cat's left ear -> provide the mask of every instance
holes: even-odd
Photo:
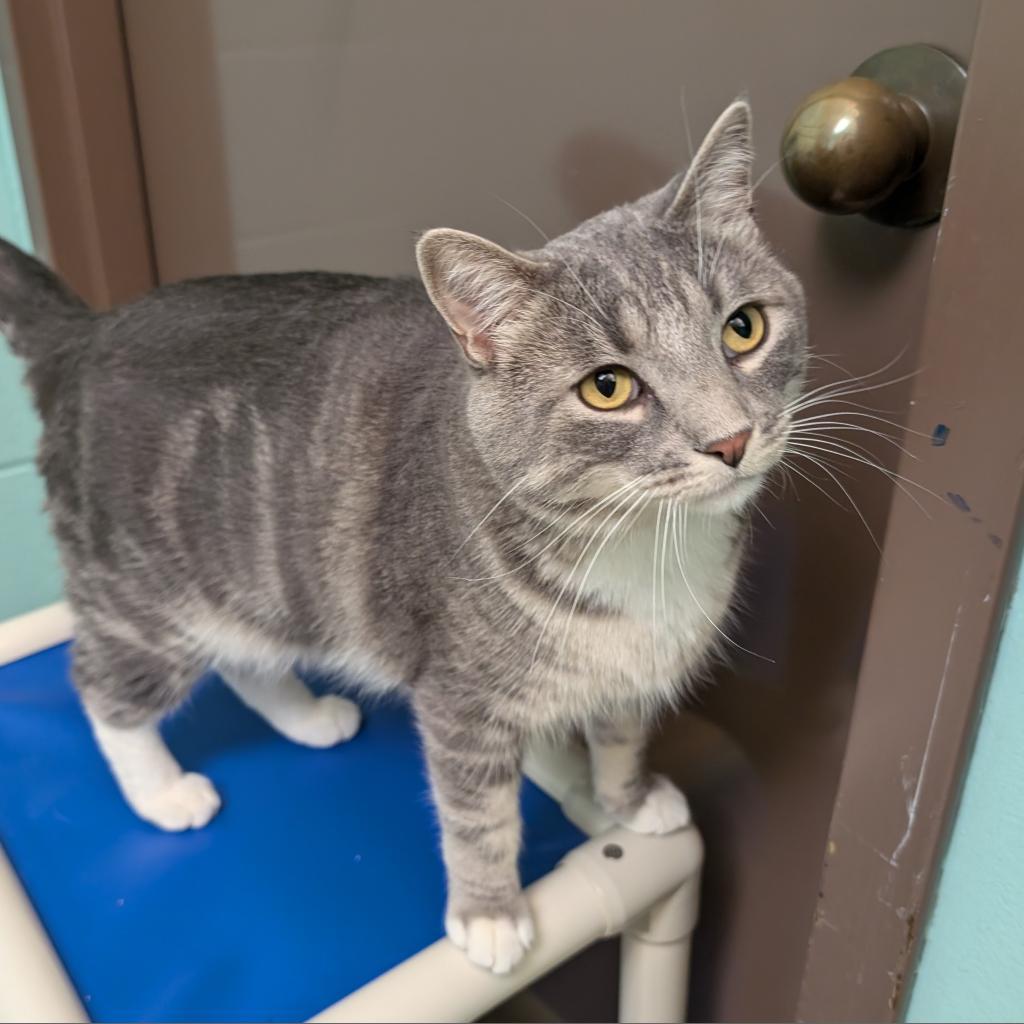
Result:
[[[417,244],[416,254],[421,276],[430,298],[447,323],[471,365],[481,369],[487,367],[494,359],[502,328],[526,305],[536,288],[544,267],[473,234],[451,229],[433,229],[424,234]]]
[[[742,99],[734,102],[721,114],[703,141],[665,215],[666,219],[679,221],[699,218],[704,223],[725,223],[752,215],[753,199],[751,181],[753,158],[751,111],[748,103]]]

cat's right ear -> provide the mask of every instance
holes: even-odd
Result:
[[[451,229],[432,229],[421,237],[416,248],[418,266],[429,297],[444,318],[468,360],[475,367],[484,368],[492,363],[500,338],[500,329],[524,304],[535,288],[543,267],[478,236]]]
[[[752,216],[753,198],[751,175],[754,157],[752,141],[751,111],[747,100],[739,99],[731,104],[719,117],[703,141],[666,213],[666,219],[671,221],[704,220],[726,224],[744,220]]]

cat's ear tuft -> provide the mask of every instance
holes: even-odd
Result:
[[[747,100],[740,99],[735,101],[721,114],[704,139],[666,213],[668,220],[688,220],[723,223],[751,215],[753,203],[751,176],[753,161],[751,110]]]
[[[420,238],[416,250],[418,266],[428,294],[461,346],[468,362],[483,369],[493,361],[502,325],[512,318],[530,296],[543,267],[478,236],[456,230],[443,228],[430,230]]]

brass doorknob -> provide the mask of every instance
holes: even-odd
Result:
[[[813,208],[832,214],[863,213],[882,222],[906,226],[927,223],[940,215],[965,73],[951,57],[928,46],[908,46],[882,52],[857,68],[853,75],[811,93],[799,106],[783,134],[781,164],[792,190]]]
[[[929,126],[926,116],[913,100],[871,79],[851,77],[825,87],[809,95],[792,118],[784,136],[782,152],[783,169],[793,190],[810,205],[825,212],[840,214],[859,213],[878,205],[919,169],[929,146]]]

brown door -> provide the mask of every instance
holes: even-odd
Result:
[[[943,465],[926,438],[940,420],[959,436],[984,438],[987,421],[967,397],[1001,387],[997,373],[970,375],[945,340],[957,267],[936,226],[909,230],[815,212],[790,193],[776,165],[780,134],[801,98],[889,46],[923,41],[971,66],[1017,75],[998,47],[1012,32],[1010,5],[991,5],[974,51],[980,4],[969,0],[868,0],[849,5],[807,0],[698,0],[628,4],[605,0],[505,3],[470,0],[293,0],[255,4],[240,0],[121,0],[158,280],[215,272],[329,268],[376,273],[411,272],[414,234],[440,224],[471,230],[514,248],[538,244],[530,219],[552,236],[598,210],[655,188],[687,161],[689,144],[740,91],[752,98],[759,158],[758,214],[769,235],[808,287],[815,384],[878,372],[864,402],[926,436],[890,430],[922,458],[920,468],[885,441],[864,433],[864,447],[883,463],[940,495],[967,493],[954,471],[966,454],[951,444]],[[899,1014],[915,942],[1001,595],[1019,488],[975,481],[986,508],[968,514],[910,485],[924,513],[877,470],[832,458],[833,479],[812,464],[767,503],[756,523],[747,605],[735,638],[760,657],[737,653],[693,706],[666,723],[654,755],[690,792],[708,848],[702,919],[695,944],[691,1017],[710,1020],[893,1019]],[[610,1019],[614,971],[594,971],[592,962],[563,969],[565,1019]],[[964,218],[980,216],[973,193],[959,222],[958,192],[949,193],[944,229],[979,247]],[[981,79],[973,95],[975,144],[995,139],[982,128],[978,107],[1000,94],[1000,83]],[[976,161],[961,153],[953,170],[983,191],[1007,186],[997,174],[984,184]],[[940,707],[953,633],[959,640],[955,699]],[[990,598],[965,611],[966,578]],[[938,724],[944,756],[925,755]],[[927,570],[940,562],[954,566],[930,584]],[[1022,441],[1014,434],[997,440],[1006,452]]]

